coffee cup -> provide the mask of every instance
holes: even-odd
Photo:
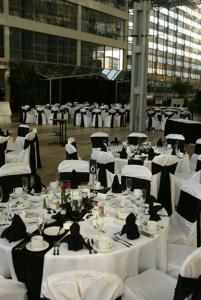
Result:
[[[158,223],[155,221],[148,221],[147,224],[147,229],[150,231],[156,231],[158,228]]]
[[[35,235],[37,236],[33,236],[31,239],[31,246],[33,249],[38,248],[39,248],[43,247],[44,241],[43,242],[43,237],[39,235]]]
[[[95,188],[100,188],[101,186],[101,184],[98,180],[95,184]]]
[[[101,249],[106,250],[112,247],[113,243],[111,239],[108,237],[100,237],[97,242],[98,242],[97,245],[98,243],[98,248]]]
[[[13,192],[17,195],[21,195],[23,192],[23,188],[21,187],[17,187],[13,189]]]
[[[58,182],[50,182],[49,185],[50,189],[57,189],[58,185]]]

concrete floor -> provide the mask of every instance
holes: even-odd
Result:
[[[42,168],[38,170],[38,173],[41,177],[42,181],[46,186],[50,181],[54,181],[57,177],[57,169],[60,162],[65,159],[65,149],[61,145],[55,144],[49,146],[48,144],[59,140],[59,137],[50,135],[51,132],[58,131],[59,129],[57,125],[42,125],[38,126],[30,123],[30,129],[37,128],[40,145],[40,152],[41,156]],[[76,127],[70,123],[67,126],[67,137],[73,136],[76,140],[79,156],[80,154],[81,159],[86,160],[90,160],[91,148],[90,135],[97,131],[103,132],[107,132],[112,140],[116,137],[121,141],[125,140],[129,132],[128,127],[122,128],[84,128]],[[0,126],[3,130],[8,129],[14,140],[16,136],[18,127],[20,123],[15,119],[12,123],[0,124]],[[160,137],[164,138],[163,132],[157,132],[153,135],[151,135],[145,131],[145,132],[149,137],[149,139],[154,145]],[[187,148],[187,152],[191,154],[193,147],[188,145]]]

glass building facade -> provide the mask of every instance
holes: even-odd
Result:
[[[3,26],[0,25],[0,57],[4,57],[4,30]]]
[[[4,12],[3,11],[3,0],[0,0],[0,13]]]
[[[9,14],[15,16],[27,19],[35,20],[36,21],[54,25],[73,29],[77,29],[77,5],[67,1],[63,0],[51,0],[53,1],[45,0],[9,0]]]
[[[148,74],[150,82],[154,85],[157,84],[163,84],[163,82],[170,83],[180,77],[184,81],[188,81],[194,84],[200,84],[201,48],[201,38],[200,34],[201,26],[201,8],[198,6],[192,7],[180,6],[169,9],[168,8],[156,7],[152,8],[150,15],[149,35]],[[132,34],[132,10],[131,12],[129,22],[129,33]],[[129,50],[128,55],[131,55],[132,45],[132,38],[129,38]],[[128,65],[128,69],[132,66]]]

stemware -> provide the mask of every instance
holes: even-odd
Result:
[[[26,177],[22,177],[22,186],[24,191],[27,191],[28,189],[28,178]]]
[[[132,178],[126,178],[126,188],[128,195],[131,190],[132,188]]]
[[[45,225],[45,219],[43,215],[42,217],[38,217],[38,226],[39,234],[42,235]]]
[[[1,185],[0,186],[0,202],[2,202],[3,198],[3,189]]]

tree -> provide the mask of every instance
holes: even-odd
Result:
[[[196,94],[194,98],[190,103],[189,101],[189,109],[193,112],[195,112],[200,113],[201,111],[201,90],[199,90]]]
[[[177,81],[176,82],[172,84],[172,89],[177,93],[179,97],[183,97],[190,92],[191,92],[192,88],[192,87],[188,81],[186,82],[181,82],[183,81],[179,78],[175,80]]]

